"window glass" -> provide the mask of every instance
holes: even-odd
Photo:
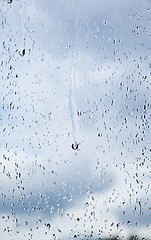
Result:
[[[151,22],[151,0],[62,0],[0,0],[0,34],[1,38],[0,51],[0,150],[1,154],[0,167],[0,230],[2,240],[9,240],[32,239],[37,240],[46,239],[114,239],[150,239],[151,217],[150,160],[151,156],[150,135],[151,107],[151,65],[150,52]]]

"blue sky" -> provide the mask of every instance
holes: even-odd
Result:
[[[76,235],[82,238],[86,235],[88,239],[93,228],[93,237],[97,238],[100,229],[101,237],[105,237],[118,235],[125,238],[133,232],[148,239],[151,219],[150,212],[150,120],[151,112],[150,81],[150,33],[150,1],[87,0],[43,1],[37,0],[8,2],[3,0],[0,4],[0,14],[1,24],[0,31],[2,38],[0,49],[1,60],[0,117],[1,140],[0,145],[1,156],[0,175],[1,210],[2,218],[0,227],[3,234],[3,239],[20,239],[32,234],[34,239],[49,239],[53,237],[57,239],[71,239]],[[76,141],[79,145],[78,150],[74,151],[71,146]],[[45,224],[51,223],[50,230]]]

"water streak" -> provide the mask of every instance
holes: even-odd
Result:
[[[69,96],[69,105],[71,120],[73,135],[73,139],[76,143],[77,135],[77,123],[76,125],[77,118],[76,101],[76,86],[77,72],[78,54],[78,41],[79,37],[78,22],[78,17],[76,11],[74,11],[75,13],[75,37],[73,43],[73,52],[71,64],[70,73],[70,79]],[[74,6],[73,7],[75,10]]]

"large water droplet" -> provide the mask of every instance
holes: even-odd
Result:
[[[74,142],[71,146],[73,150],[77,150],[79,146],[80,145],[76,142]]]

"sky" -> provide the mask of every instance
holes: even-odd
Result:
[[[150,41],[151,32],[150,23],[150,1],[128,0],[63,0],[28,0],[0,0],[0,34],[1,38],[0,53],[1,59],[0,76],[0,153],[0,202],[1,222],[0,227],[3,240],[33,239],[93,239],[118,236],[125,239],[129,236],[134,234],[141,238],[150,239],[151,218],[150,161],[151,154],[150,139],[151,104],[150,89],[151,82]]]

